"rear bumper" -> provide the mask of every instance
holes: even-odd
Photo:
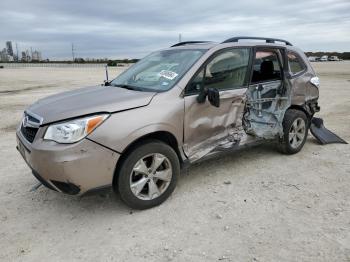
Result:
[[[46,141],[40,138],[35,139],[33,143],[29,143],[23,136],[19,130],[17,130],[17,147],[19,151],[28,165],[32,170],[34,175],[42,184],[51,189],[64,193],[74,195],[81,194],[94,189],[108,186],[112,184],[115,168],[120,155],[119,154],[88,139],[84,139],[74,144],[61,144],[51,141]]]

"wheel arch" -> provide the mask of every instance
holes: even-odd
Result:
[[[118,179],[116,179],[118,175],[121,166],[123,162],[130,152],[136,148],[138,146],[139,146],[148,141],[157,140],[162,142],[170,146],[176,153],[178,157],[180,163],[181,165],[184,161],[184,154],[180,151],[179,144],[175,136],[171,132],[167,131],[154,131],[156,132],[149,133],[140,137],[136,139],[132,142],[121,152],[121,156],[117,162],[113,178],[113,187],[115,188]]]
[[[291,109],[298,110],[304,112],[310,123],[312,116],[313,118],[313,113],[312,115],[308,108],[306,104],[300,105],[293,104],[286,110]]]

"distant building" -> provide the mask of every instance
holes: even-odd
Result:
[[[29,51],[30,50],[27,50],[25,51],[26,55],[26,61],[29,62],[31,61],[31,57]]]
[[[0,61],[3,62],[12,62],[17,61],[15,62],[22,61],[20,62],[43,61],[42,56],[40,51],[36,50],[33,53],[32,47],[30,50],[26,50],[19,53],[18,46],[16,42],[16,53],[14,53],[12,43],[11,41],[6,41],[6,46],[4,49],[0,50]]]
[[[7,62],[8,61],[8,57],[6,48],[5,48],[1,51],[0,52],[0,61],[5,62]]]
[[[36,50],[32,53],[32,61],[41,61],[42,59],[41,54],[42,53]]]
[[[12,42],[11,41],[7,41],[6,44],[7,53],[8,55],[13,57],[14,53],[13,54]]]
[[[26,61],[26,54],[23,50],[21,53],[22,57],[21,55],[21,61],[24,61],[22,62]]]
[[[26,51],[22,51],[21,54],[22,54],[21,61],[24,62],[30,62],[31,60],[31,55],[30,57],[29,52],[27,49]]]
[[[3,62],[19,62],[17,61],[26,62],[32,62],[30,61],[38,62],[43,61],[43,59],[40,51],[36,50],[33,51],[31,47],[30,50],[26,50],[21,52],[18,51],[18,46],[16,42],[16,53],[13,52],[12,42],[10,41],[6,41],[6,47],[1,50],[0,48],[0,61]]]

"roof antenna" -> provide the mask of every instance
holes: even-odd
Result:
[[[106,86],[110,86],[110,84],[108,74],[108,64],[105,65],[105,70],[106,80],[104,82],[105,87]]]

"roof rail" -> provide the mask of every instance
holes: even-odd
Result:
[[[208,43],[212,42],[210,41],[187,41],[183,42],[180,42],[173,45],[170,47],[184,46],[182,45],[193,44]]]
[[[267,44],[268,43],[282,42],[286,44],[287,45],[291,46],[293,45],[289,42],[285,40],[281,39],[272,38],[258,37],[240,36],[238,37],[236,37],[230,38],[221,43],[238,42],[240,40],[265,40]]]

